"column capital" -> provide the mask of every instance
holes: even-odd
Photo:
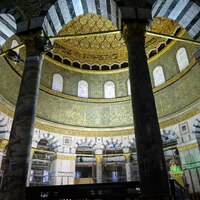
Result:
[[[6,140],[0,140],[0,151],[4,151],[6,146],[8,143],[8,141]]]
[[[131,39],[134,40],[145,40],[145,36],[146,30],[147,21],[145,20],[138,20],[136,21],[132,20],[128,21],[130,20],[125,20],[123,23],[123,28],[122,33],[124,37],[126,42]]]
[[[53,44],[52,46],[51,42],[48,37],[44,36],[42,36],[42,30],[38,29],[40,30],[34,30],[27,32],[19,34],[19,36],[21,40],[25,45],[27,54],[28,56],[31,55],[41,55],[43,53],[48,52],[53,48]]]
[[[130,153],[126,153],[122,155],[124,156],[126,162],[130,162],[131,158],[131,154]]]
[[[102,163],[103,161],[103,155],[97,154],[95,156],[97,164],[98,163]]]

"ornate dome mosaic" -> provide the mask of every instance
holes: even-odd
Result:
[[[94,33],[99,33],[99,35],[82,37],[83,38],[78,38],[58,40],[55,41],[54,46],[55,47],[52,52],[53,53],[48,55],[63,63],[77,68],[99,70],[103,70],[116,69],[128,67],[128,59],[126,46],[122,35],[118,33],[105,35],[101,35],[100,32],[108,31],[117,30],[117,27],[109,20],[98,15],[92,14],[85,14],[76,18],[71,21],[59,32],[58,36],[75,35]],[[177,23],[172,20],[159,17],[155,18],[153,22],[149,28],[149,31],[171,35],[176,35],[181,29]],[[152,36],[146,36],[146,50],[148,58],[153,56],[165,47],[171,40]]]

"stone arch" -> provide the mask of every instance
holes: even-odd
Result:
[[[110,145],[117,145],[118,147],[122,147],[122,142],[121,138],[110,138],[106,140],[105,141],[103,144],[105,148],[107,146]]]
[[[10,8],[4,8],[0,10],[0,46],[2,46],[6,41],[9,38],[13,35],[16,34],[17,30],[17,23],[21,18],[21,17],[20,13],[15,10],[16,9]]]
[[[175,142],[177,142],[178,136],[176,132],[172,130],[168,130],[164,129],[161,131],[161,137],[163,144],[169,144]]]
[[[110,20],[118,27],[122,26],[121,25],[121,13],[115,2],[112,0],[61,0],[57,0],[54,5],[51,6],[47,8],[45,8],[46,12],[46,14],[44,17],[43,28],[46,33],[46,35],[51,36],[55,36],[61,30],[63,26],[76,17],[87,13],[96,14],[109,19]]]
[[[89,147],[93,148],[95,145],[94,139],[93,141],[92,138],[82,138],[76,142],[75,147],[76,148],[81,145],[87,145]]]
[[[132,149],[130,150],[136,149],[136,142],[134,137],[131,137],[131,138],[127,136],[124,136],[123,139],[122,145],[120,145],[124,148],[122,149]]]
[[[195,120],[194,124],[193,125],[193,129],[192,133],[195,134],[196,138],[198,138],[199,140],[200,136],[200,116],[198,116]]]
[[[51,150],[57,152],[59,147],[60,147],[59,140],[56,138],[57,137],[49,133],[40,133],[38,137],[34,139],[33,140],[33,144],[36,149],[38,145],[38,144],[40,141],[40,140],[44,139],[48,141],[50,146]]]
[[[6,115],[1,112],[0,115],[0,140],[5,139],[6,139],[6,135],[9,134],[9,119]]]
[[[15,17],[9,14],[1,13],[0,16],[0,46],[2,46],[6,41],[6,40],[15,34],[16,34],[17,30],[17,26],[16,22]]]
[[[194,1],[190,0],[181,1],[177,0],[157,0],[154,4],[153,6],[152,15],[154,18],[157,17],[163,17],[171,19],[177,22],[184,28],[185,28],[192,38],[196,40],[200,40],[200,31],[199,33],[200,27],[200,18],[199,20],[200,5]]]

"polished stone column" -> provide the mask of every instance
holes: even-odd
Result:
[[[31,175],[32,161],[34,153],[34,149],[31,149],[30,157],[28,169],[27,181],[26,185],[28,188],[29,184]]]
[[[5,163],[6,167],[4,173],[3,185],[1,191],[0,200],[25,200],[25,191],[26,185],[29,166],[30,157],[32,140],[36,111],[36,107],[38,99],[40,80],[41,71],[43,59],[41,52],[37,49],[34,38],[33,39],[34,35],[29,35],[24,41],[26,46],[27,54],[18,97],[12,126],[8,145]]]
[[[125,155],[124,153],[125,162],[126,176],[126,181],[128,182],[132,181],[131,170],[131,154],[127,153]]]
[[[134,125],[136,141],[139,170],[141,187],[142,199],[155,200],[166,200],[170,199],[169,185],[168,180],[168,176],[166,168],[165,159],[162,147],[162,143],[156,109],[148,67],[146,54],[145,53],[145,33],[147,24],[145,20],[132,21],[124,21],[123,28],[123,34],[125,38],[127,46],[128,51],[129,71],[130,77],[132,98],[132,102],[134,117]]]
[[[103,181],[103,172],[102,174],[103,166],[102,164],[103,160],[103,155],[97,154],[95,155],[96,161],[96,183],[102,183]]]

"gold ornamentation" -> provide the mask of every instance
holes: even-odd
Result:
[[[103,155],[96,154],[95,157],[97,163],[102,163],[103,161]]]
[[[177,42],[176,40],[172,40],[169,44],[164,47],[166,48],[164,48],[160,51],[150,58],[148,59],[148,63],[150,63],[154,61],[164,54],[172,48]],[[182,29],[177,36],[178,37],[182,38],[181,37],[186,33],[186,30],[184,29]],[[146,52],[150,52],[152,50],[152,46],[151,49],[148,50],[148,48],[146,48]],[[148,38],[147,36],[146,38]],[[160,43],[159,44],[160,46]],[[156,49],[156,46],[155,47]]]
[[[184,151],[195,148],[199,147],[198,143],[194,143],[184,146],[179,146],[177,147],[179,151]]]
[[[179,116],[175,116],[177,114],[174,114],[174,115],[175,117],[172,117],[171,119],[160,122],[160,127],[163,128],[171,126],[179,123],[191,118],[192,117],[200,113],[200,108],[195,108],[191,110],[190,111],[183,114],[180,114]]]
[[[5,149],[5,148],[8,143],[8,141],[6,140],[1,140],[0,143],[0,150],[1,152],[6,150]]]
[[[43,85],[40,85],[40,90],[41,90],[51,95],[57,96],[58,97],[76,101],[86,102],[97,103],[111,103],[120,102],[129,101],[131,100],[131,96],[121,97],[110,99],[99,99],[85,98],[81,98],[69,95],[63,93],[57,92]],[[72,71],[79,72],[83,74],[109,74],[126,72],[127,70],[126,68],[122,69],[111,71],[113,70],[103,71],[98,71],[94,72],[93,70],[84,70],[75,68],[61,63],[47,56],[45,56],[45,59],[53,63],[58,66],[66,69]],[[177,74],[169,80],[162,84],[152,89],[154,93],[159,91],[169,86],[175,82],[177,81],[191,70],[197,63],[198,62],[194,59],[196,58],[192,58],[187,68]],[[18,74],[22,75],[22,70],[16,65],[11,63],[11,65],[15,70]]]
[[[64,155],[54,155],[52,159],[53,160],[67,160],[72,161],[76,160],[76,156]]]
[[[175,180],[184,187],[183,178],[183,172],[169,172],[172,178]]]
[[[177,81],[191,70],[197,63],[198,62],[194,59],[196,58],[192,58],[192,60],[191,60],[189,65],[182,71],[177,74],[169,80],[162,84],[154,88],[153,87],[153,91],[154,93],[159,91],[171,85],[172,84]]]
[[[126,162],[130,162],[131,156],[131,154],[129,153],[123,154],[124,157]]]
[[[132,135],[134,132],[134,127],[132,126],[121,127],[115,128],[91,128],[87,129],[87,128],[76,127],[76,128],[69,126],[62,126],[58,124],[53,124],[47,121],[41,120],[40,118],[36,118],[35,128],[46,131],[64,135],[82,136],[95,137],[99,136],[97,137],[121,136]],[[164,121],[160,123],[160,127],[163,128],[168,127],[174,125],[191,118],[192,117],[200,113],[200,108],[194,108],[188,112],[181,115],[177,117],[177,116],[171,119]],[[12,107],[5,103],[0,102],[0,111],[1,111],[8,116],[13,118],[14,114],[14,107]]]
[[[114,74],[123,72],[127,72],[128,70],[128,68],[124,68],[112,70],[107,70],[103,71],[99,70],[90,70],[75,68],[71,66],[64,64],[48,56],[45,56],[45,59],[50,62],[58,66],[59,67],[66,69],[67,69],[74,72],[78,72],[82,74],[100,74],[98,75],[103,74]]]

